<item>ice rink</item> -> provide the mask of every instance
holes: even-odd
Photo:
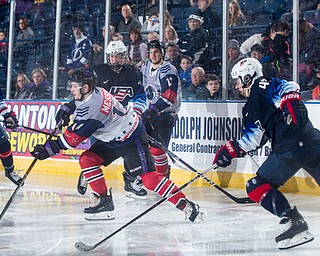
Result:
[[[203,223],[197,224],[184,220],[184,214],[166,201],[126,228],[122,230],[93,251],[89,252],[78,252],[73,245],[80,240],[88,245],[94,245],[125,224],[159,200],[156,194],[149,192],[147,200],[133,200],[126,198],[123,189],[123,182],[114,180],[108,181],[108,185],[113,187],[116,219],[111,221],[84,221],[83,208],[91,204],[89,194],[79,198],[76,188],[76,178],[67,176],[61,177],[35,173],[31,173],[1,221],[0,244],[0,256],[55,255],[69,256],[74,255],[97,255],[178,256],[182,255],[195,256],[214,255],[287,256],[306,256],[319,255],[320,245],[320,198],[302,195],[287,195],[292,205],[296,205],[309,224],[309,228],[315,237],[314,241],[299,247],[280,251],[273,239],[280,231],[277,218],[263,210],[260,206],[249,204],[236,204],[213,187],[187,187],[184,191],[188,197],[199,204],[207,213],[207,218]],[[1,175],[0,179],[1,199],[1,211],[15,188]],[[245,191],[225,189],[237,197],[245,197]]]

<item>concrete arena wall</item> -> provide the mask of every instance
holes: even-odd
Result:
[[[183,102],[169,148],[172,152],[195,168],[200,171],[208,168],[211,164],[216,150],[229,139],[236,139],[241,136],[242,126],[241,110],[244,103],[230,102],[226,103],[222,102],[215,103],[211,102]],[[242,159],[237,159],[227,168],[210,172],[206,176],[222,187],[229,188],[245,189],[245,182],[254,175],[258,167],[270,153],[270,145],[268,144],[261,149]],[[8,106],[18,113],[19,123],[28,127],[34,128],[48,132],[52,131],[54,127],[54,116],[60,105],[60,101],[40,101],[36,102],[10,101]],[[63,151],[56,157],[37,162],[31,173],[45,173],[59,175],[78,176],[80,171],[77,159],[82,152],[91,145],[87,140],[77,150]],[[33,160],[30,153],[34,145],[45,141],[47,136],[25,129],[9,133],[15,160],[16,169],[26,171]],[[320,190],[316,183],[304,170],[301,170],[280,189],[285,192],[320,195]],[[181,164],[172,164],[171,177],[178,185],[184,184],[196,175]],[[123,166],[121,158],[108,167],[103,167],[106,179],[122,179]],[[310,118],[316,128],[320,129],[320,121],[318,117],[320,102],[306,102]],[[195,186],[211,186],[201,178],[191,185]]]

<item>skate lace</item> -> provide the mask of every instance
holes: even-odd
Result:
[[[293,224],[291,219],[290,218],[286,225],[284,229],[281,234],[285,234],[286,233],[291,229]]]
[[[9,173],[10,176],[13,180],[18,181],[21,179],[21,178],[18,173],[20,172],[16,173],[15,171],[13,171]]]
[[[132,182],[130,182],[132,187],[133,187],[133,189],[137,191],[141,191],[143,189],[142,184],[141,178],[139,176]]]

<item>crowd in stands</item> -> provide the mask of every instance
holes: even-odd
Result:
[[[222,5],[222,0],[181,0],[169,1],[165,17],[164,44],[166,48],[166,60],[171,62],[178,70],[183,87],[184,99],[221,99]],[[230,0],[229,5],[227,54],[229,75],[232,67],[238,60],[250,56],[258,59],[262,63],[266,75],[292,79],[292,1],[286,0],[276,1]],[[17,1],[16,18],[16,28],[14,52],[14,67],[16,82],[13,92],[15,98],[37,98],[34,89],[38,87],[33,72],[39,67],[42,71],[37,70],[46,81],[46,75],[52,76],[53,59],[55,4],[44,1],[34,3],[34,1]],[[104,62],[105,9],[103,1],[86,1],[80,2],[69,0],[62,5],[61,36],[61,50],[59,67],[60,87],[64,88],[66,79],[74,70]],[[111,23],[109,30],[110,40],[122,40],[127,48],[127,63],[140,68],[148,57],[147,50],[148,41],[159,39],[160,22],[158,10],[158,1],[149,1],[147,6],[140,1],[112,1]],[[310,91],[310,98],[314,98],[311,93],[320,86],[319,32],[320,18],[320,0],[304,1],[300,0],[299,41],[299,80],[302,90]],[[6,52],[8,45],[8,28],[9,3],[2,3],[0,20],[0,86],[5,87],[5,67],[7,59]],[[235,81],[228,77],[228,91],[229,99],[242,99],[233,89]],[[32,78],[33,83],[28,82],[28,77]],[[196,82],[193,77],[200,77]],[[145,15],[141,21],[141,14]],[[44,91],[48,89],[46,84]]]

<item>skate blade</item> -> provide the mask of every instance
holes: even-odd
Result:
[[[114,220],[115,218],[114,213],[111,211],[106,211],[104,212],[97,213],[91,214],[85,213],[85,220],[92,221],[109,220]]]
[[[292,248],[310,242],[314,240],[314,236],[307,230],[296,235],[292,238],[290,239],[286,239],[282,241],[278,242],[278,248],[281,250]]]
[[[147,196],[140,196],[135,194],[131,192],[127,192],[126,190],[126,194],[125,192],[126,197],[136,199],[147,199]]]

